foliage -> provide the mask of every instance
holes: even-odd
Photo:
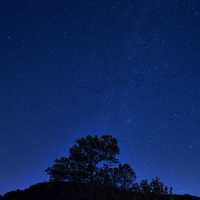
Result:
[[[150,184],[152,193],[159,194],[168,194],[168,187],[164,185],[164,182],[163,184],[157,176],[156,178],[152,179],[151,183]]]
[[[154,178],[150,182],[145,179],[138,183],[135,182],[136,176],[135,172],[129,164],[120,164],[118,157],[120,151],[117,140],[113,136],[109,135],[97,136],[90,136],[89,136],[78,139],[74,145],[69,149],[69,156],[60,158],[55,160],[53,165],[46,170],[47,174],[49,175],[50,181],[57,182],[62,181],[78,183],[84,183],[96,185],[110,186],[122,190],[127,190],[139,193],[147,194],[151,194],[162,195],[172,194],[172,188],[168,188],[164,183],[162,183],[158,177]]]
[[[118,187],[125,190],[130,188],[136,176],[134,170],[127,164],[120,164],[118,158],[120,150],[119,149],[117,140],[113,137],[109,135],[105,135],[100,137],[96,136],[89,136],[78,139],[74,145],[70,148],[68,157],[64,157],[55,160],[54,164],[46,170],[47,174],[48,174],[51,181],[71,181],[81,183],[91,183],[96,184],[107,185],[111,186]]]
[[[136,178],[136,175],[133,169],[127,164],[120,164],[116,169],[114,175],[114,177],[118,180],[116,181],[119,187],[126,190],[127,189],[131,188],[132,185]]]
[[[149,180],[145,179],[141,181],[140,186],[140,192],[144,193],[148,193],[152,192],[151,186],[148,181]]]
[[[147,193],[161,194],[164,195],[168,194],[172,194],[172,189],[173,191],[172,187],[168,188],[168,186],[167,186],[162,182],[161,181],[158,177],[153,178],[150,182],[146,179],[142,180],[139,185],[139,191],[146,194]]]

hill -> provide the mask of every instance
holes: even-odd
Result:
[[[34,185],[27,189],[23,190],[19,190],[10,192],[6,194],[2,197],[0,197],[0,200],[200,200],[200,198],[188,195],[158,195],[151,193],[146,194],[130,192],[122,191],[114,188],[99,186],[84,184],[79,184],[63,182],[52,182],[48,183],[41,183]]]

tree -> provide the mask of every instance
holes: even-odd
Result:
[[[164,182],[163,184],[157,176],[156,178],[152,179],[151,183],[150,184],[152,192],[152,193],[159,194],[169,194],[168,187],[164,185]]]
[[[172,189],[173,191],[172,187],[168,188],[168,186],[167,186],[163,183],[162,183],[158,177],[154,178],[149,182],[147,179],[142,180],[139,185],[139,191],[145,194],[147,193],[151,193],[161,195],[159,194],[163,195],[172,194]]]
[[[139,193],[141,192],[140,188],[140,184],[138,183],[133,183],[131,189],[132,192]]]
[[[151,186],[148,181],[149,180],[145,179],[141,181],[139,187],[140,185],[140,191],[143,193],[150,193],[152,191]]]
[[[54,161],[54,165],[53,166],[46,169],[45,171],[49,176],[49,178],[52,182],[52,180],[59,181],[64,181],[66,178],[67,171],[69,170],[70,166],[69,162],[70,162],[68,158],[63,157],[59,159],[57,159]]]
[[[82,163],[83,165],[84,170],[86,170],[88,174],[88,178],[92,181],[94,179],[97,174],[97,165],[101,164],[105,164],[110,165],[118,162],[118,161],[117,157],[119,153],[119,149],[117,140],[113,137],[109,135],[105,135],[101,137],[95,136],[88,136],[84,138],[77,140],[76,144],[71,147],[70,150],[70,154],[69,159],[74,161],[78,163]]]
[[[68,157],[64,157],[55,160],[54,164],[45,171],[49,176],[51,181],[70,181],[82,183],[90,183],[108,185],[122,188],[123,189],[129,189],[132,183],[135,178],[135,173],[133,169],[127,164],[120,164],[118,158],[120,150],[119,149],[117,140],[113,137],[109,135],[105,135],[100,137],[96,136],[89,136],[78,139],[74,145],[70,148]]]
[[[168,192],[169,192],[170,195],[174,194],[173,193],[173,187],[170,187]]]
[[[118,164],[120,165],[116,168],[115,168],[114,172],[114,176],[116,179],[115,184],[116,182],[117,186],[124,190],[127,190],[131,188],[134,181],[135,181],[136,177],[136,175],[133,169],[127,164]]]
[[[78,162],[70,159],[66,157],[61,157],[60,159],[56,159],[54,162],[53,166],[46,169],[46,173],[49,175],[50,181],[63,181],[68,180],[66,181],[81,182],[87,182],[88,176],[88,172],[83,162]]]

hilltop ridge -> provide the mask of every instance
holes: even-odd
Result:
[[[40,183],[33,185],[28,188],[24,190],[19,190],[6,193],[4,196],[0,197],[0,200],[67,200],[123,200],[200,200],[200,197],[198,197],[187,195],[161,195],[150,193],[147,194],[125,191],[110,187],[100,186],[88,184],[84,184],[69,182],[47,182],[49,183],[43,182],[45,183]]]

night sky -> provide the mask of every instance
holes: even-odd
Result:
[[[0,160],[0,194],[19,188],[21,189],[36,183],[49,180],[43,171],[51,165],[54,159],[67,154],[67,150],[77,138],[91,134],[111,134],[119,139],[121,150],[121,161],[130,163],[135,169],[138,179],[159,176],[163,182],[174,187],[174,192],[178,193],[200,195],[200,56],[200,0],[56,0],[19,0],[6,0],[0,2]]]

